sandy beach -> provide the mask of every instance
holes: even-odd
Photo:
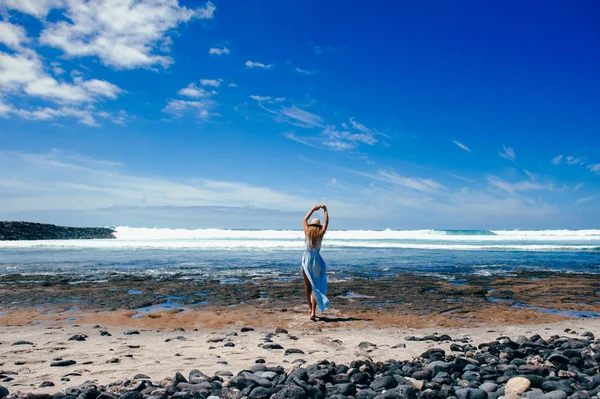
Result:
[[[154,381],[160,381],[179,372],[185,374],[196,368],[209,376],[218,371],[229,371],[235,374],[250,367],[258,359],[264,359],[267,365],[280,365],[289,370],[305,362],[309,364],[325,359],[338,363],[347,363],[353,360],[369,358],[376,362],[390,359],[409,360],[434,347],[450,351],[451,342],[419,341],[405,340],[411,336],[419,337],[446,334],[455,340],[463,340],[475,346],[506,335],[515,339],[520,335],[530,336],[536,332],[546,338],[556,334],[577,337],[585,331],[600,335],[600,319],[574,321],[569,320],[553,323],[510,326],[489,326],[454,328],[347,328],[305,323],[276,333],[276,326],[265,328],[256,327],[255,331],[241,332],[240,326],[216,330],[206,329],[197,331],[119,327],[113,326],[63,323],[22,327],[0,327],[0,373],[14,379],[3,384],[13,392],[49,393],[90,380],[103,384],[132,378],[141,372]],[[52,360],[58,358],[77,362],[67,367],[51,367]],[[269,335],[274,344],[279,344],[284,349],[265,349],[265,337]],[[77,334],[86,335],[85,341],[68,340]],[[54,387],[38,388],[45,381],[54,382]],[[298,349],[304,353],[285,354],[288,349]],[[27,340],[33,344],[12,345],[19,340]],[[359,347],[361,342],[369,342],[377,346]],[[565,329],[573,329],[573,333],[565,333]],[[135,330],[140,334],[126,335]],[[111,335],[101,335],[104,330]],[[60,380],[66,377],[69,381]]]

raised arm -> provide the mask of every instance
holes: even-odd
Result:
[[[306,232],[308,229],[308,221],[314,212],[320,209],[321,207],[321,205],[315,205],[307,214],[304,218],[303,225],[304,223],[304,231]]]
[[[322,208],[324,211],[324,220],[321,232],[322,235],[324,235],[327,229],[329,222],[328,211],[326,205],[323,204],[319,207]]]

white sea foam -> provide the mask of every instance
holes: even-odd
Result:
[[[463,251],[495,251],[584,252],[596,251],[600,250],[600,230],[554,230],[532,231],[464,231],[416,230],[329,230],[323,244],[323,248],[386,248]],[[230,230],[208,229],[187,230],[182,229],[144,228],[117,227],[115,240],[51,240],[29,241],[0,241],[0,248],[46,248],[65,249],[69,248],[128,249],[175,249],[200,250],[301,250],[303,246],[303,232],[299,230]]]
[[[554,241],[591,240],[600,241],[600,230],[570,230],[512,231],[506,230],[490,231],[486,234],[473,234],[468,231],[422,230],[396,230],[387,229],[383,230],[328,230],[327,239],[354,240],[423,240],[446,241]],[[199,229],[193,230],[179,229],[116,227],[116,239],[125,240],[193,240],[228,239],[295,240],[303,240],[303,232],[299,230],[243,230]]]

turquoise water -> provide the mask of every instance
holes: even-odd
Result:
[[[118,228],[116,240],[89,240],[0,242],[0,274],[64,274],[89,279],[101,279],[113,274],[159,275],[179,275],[184,278],[217,279],[226,285],[259,279],[287,280],[299,278],[303,241],[301,231],[247,230],[186,230]],[[600,231],[543,231],[431,230],[404,231],[400,230],[352,230],[328,232],[323,243],[322,254],[328,264],[330,279],[345,280],[360,277],[370,278],[407,273],[426,274],[451,277],[460,274],[480,275],[511,274],[519,270],[576,273],[600,273]]]

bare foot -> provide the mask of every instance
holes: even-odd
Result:
[[[317,321],[317,319],[316,315],[312,314],[311,313],[310,320],[315,321]]]

